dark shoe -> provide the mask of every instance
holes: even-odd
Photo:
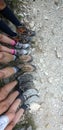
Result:
[[[33,88],[34,88],[34,84],[33,81],[28,81],[24,82],[24,80],[21,84],[20,81],[18,81],[18,86],[16,87],[16,91],[17,90],[22,93],[28,89]],[[31,80],[32,80],[32,79],[31,78]]]
[[[20,86],[25,83],[26,85],[27,82],[31,82],[33,80],[33,76],[30,74],[24,74],[19,76],[15,79],[18,81],[19,85]]]

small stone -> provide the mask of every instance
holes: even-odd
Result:
[[[31,23],[29,23],[29,25],[32,29],[34,26],[34,21],[31,21]]]
[[[43,73],[47,76],[48,76],[48,72]]]
[[[37,15],[37,9],[35,8],[33,8],[33,13],[36,17]]]
[[[62,59],[62,55],[60,50],[59,49],[55,49],[56,55],[56,57],[60,59],[61,57]]]
[[[48,78],[48,82],[52,84],[53,82],[53,77],[49,77],[51,78]]]
[[[50,19],[46,16],[44,16],[44,19],[46,20]]]
[[[41,106],[37,103],[32,103],[30,109],[30,113],[38,111],[38,110],[40,107]]]

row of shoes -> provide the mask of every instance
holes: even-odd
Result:
[[[39,94],[38,90],[34,88],[33,80],[33,76],[30,73],[36,70],[36,67],[29,62],[32,62],[33,60],[32,56],[28,54],[29,49],[31,46],[31,42],[32,36],[35,36],[35,32],[28,29],[23,25],[20,30],[20,28],[17,29],[18,34],[19,34],[18,36],[13,38],[16,42],[17,42],[15,46],[13,46],[15,51],[14,53],[15,57],[16,57],[14,62],[14,66],[12,66],[13,68],[17,70],[15,74],[16,74],[16,79],[18,82],[18,86],[17,84],[16,88],[19,92],[20,93],[18,97],[19,98],[21,99],[22,103],[21,107],[22,106],[25,106],[26,110],[34,111],[36,110],[35,106],[39,103]],[[19,72],[20,72],[18,77],[17,75],[18,71]],[[19,61],[21,60],[21,62],[19,65]]]

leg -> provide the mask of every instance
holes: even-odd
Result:
[[[0,0],[0,10],[4,9],[6,6],[5,2],[3,1],[5,0]]]
[[[4,73],[0,72],[0,79],[3,79],[4,77]]]
[[[12,45],[15,45],[17,43],[15,41],[5,35],[1,34],[0,35],[0,42]]]
[[[21,34],[25,34],[31,36],[35,36],[35,32],[30,30],[26,28],[24,24],[21,23],[13,13],[10,8],[6,7],[8,6],[3,6],[3,9],[0,9],[0,13],[14,24],[17,28],[17,32]],[[5,8],[4,9],[4,7],[5,7]]]
[[[26,55],[28,53],[27,50],[23,49],[9,49],[9,48],[4,46],[0,46],[0,52],[5,52],[10,53],[10,54],[19,56],[20,55]]]
[[[0,0],[3,2],[0,2],[0,12],[3,16],[9,20],[16,26],[21,26],[21,23],[20,22],[14,14],[10,8],[9,9],[7,5],[6,7],[6,2],[5,4],[4,0]]]
[[[1,30],[7,34],[12,37],[16,37],[17,35],[18,34],[14,32],[6,25],[8,24],[4,24],[6,23],[2,21],[4,20],[0,20],[0,30]]]
[[[15,100],[19,94],[19,93],[20,92],[16,91],[11,94],[4,100],[0,103],[0,115],[6,111],[8,110],[8,109]]]
[[[16,79],[15,81],[12,82],[7,84],[3,87],[1,87],[0,92],[0,102],[6,98],[8,94],[12,91],[17,84],[18,83]]]
[[[2,63],[6,64],[12,61],[15,61],[16,60],[16,56],[14,55],[12,55],[8,53],[4,52],[0,52],[0,63]],[[2,57],[1,58],[1,56],[2,56]]]
[[[2,34],[0,34],[0,41],[6,44],[11,44],[9,45],[15,46],[15,48],[19,49],[23,48],[24,49],[29,48],[31,46],[27,43],[28,44],[23,44],[20,42],[15,42],[15,40],[13,40],[10,38]]]
[[[5,130],[12,130],[19,121],[22,116],[23,116],[24,111],[25,110],[21,108],[15,115],[14,119],[13,120],[7,127]]]
[[[18,72],[20,69],[17,67],[7,67],[2,69],[1,68],[0,73],[3,73],[4,74],[4,78],[7,78]]]
[[[10,49],[7,47],[0,45],[0,52],[6,52],[12,54],[14,54],[13,51],[14,53],[14,49]]]
[[[12,55],[8,53],[4,52],[0,52],[0,63],[2,63],[6,64],[12,61],[18,60],[17,61],[19,60],[21,64],[24,63],[31,62],[33,60],[31,56],[29,55],[23,55],[19,57],[18,57],[14,55]]]

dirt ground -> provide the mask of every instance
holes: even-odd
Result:
[[[35,1],[30,0],[26,0],[27,4],[28,2],[27,9],[27,16],[25,12],[25,22],[27,18],[28,22],[29,20],[29,24],[32,29],[36,31],[36,36],[34,40],[35,40],[35,44],[32,46],[32,50],[31,52],[34,59],[33,62],[36,65],[37,69],[35,73],[33,73],[34,78],[34,82],[35,86],[39,91],[40,95],[40,107],[33,115],[34,120],[37,127],[37,129],[35,130],[63,130],[63,0],[33,0]]]

